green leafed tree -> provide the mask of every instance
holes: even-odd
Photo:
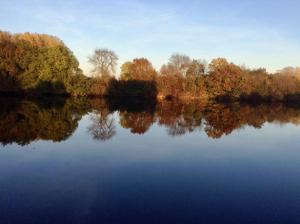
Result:
[[[88,79],[84,76],[79,68],[79,64],[73,53],[61,40],[56,37],[48,35],[32,33],[16,34],[15,35],[5,32],[0,32],[0,79],[4,81],[0,85],[0,90],[5,92],[28,92],[36,94],[56,94],[85,95],[89,86]]]

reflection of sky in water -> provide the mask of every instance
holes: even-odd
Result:
[[[261,129],[245,127],[219,139],[210,139],[203,130],[176,137],[172,137],[167,134],[166,128],[153,124],[145,135],[134,135],[119,125],[118,113],[113,113],[117,134],[110,140],[102,142],[94,140],[88,131],[91,121],[90,114],[83,117],[73,135],[68,139],[59,143],[48,141],[37,141],[23,147],[12,144],[0,148],[0,216],[1,220],[32,222],[43,220],[62,221],[76,223],[100,221],[107,223],[125,223],[124,220],[134,223],[154,223],[158,219],[161,223],[188,222],[193,220],[219,223],[225,221],[232,223],[259,223],[258,220],[262,220],[266,223],[276,221],[295,223],[300,209],[300,172],[299,127],[292,124],[279,125],[266,122]]]

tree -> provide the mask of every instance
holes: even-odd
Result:
[[[190,65],[192,61],[191,60],[188,56],[181,54],[174,54],[170,57],[169,61],[168,66],[173,68],[173,69],[176,73],[177,74],[182,76],[186,76],[186,74]]]
[[[135,59],[131,62],[127,62],[122,65],[121,70],[121,79],[124,80],[133,80],[148,81],[152,81],[156,79],[157,73],[153,67],[151,63],[148,59],[144,58],[138,58],[136,59]]]
[[[205,74],[205,68],[206,66],[204,61],[196,60],[195,59],[191,60],[188,56],[179,54],[174,54],[170,57],[168,65],[162,65],[160,72],[160,76],[157,78],[158,88],[161,96],[167,96],[169,95],[175,97],[185,96],[188,97],[201,97],[205,94],[201,94],[200,91],[204,92],[203,83],[203,79],[201,76]]]
[[[205,62],[201,62],[200,60],[196,60],[194,59],[189,65],[188,69],[186,73],[186,76],[189,77],[199,77],[200,75],[204,75],[205,73]]]
[[[121,80],[131,80],[132,78],[131,72],[132,62],[125,62],[121,67]]]
[[[283,75],[295,76],[296,77],[299,79],[300,79],[300,67],[288,67],[284,68],[278,71],[277,73]]]
[[[89,57],[89,61],[94,67],[92,71],[93,75],[99,78],[101,78],[105,79],[115,74],[115,68],[117,64],[118,58],[118,57],[113,51],[106,49],[96,49],[93,55]]]
[[[5,32],[0,32],[0,78],[1,82],[0,87],[0,91],[11,92],[28,92],[36,94],[60,94],[83,95],[87,94],[87,89],[89,89],[89,85],[86,78],[82,73],[79,67],[79,64],[72,51],[69,50],[59,38],[50,35],[30,33],[18,34],[12,34]]]
[[[115,72],[116,64],[117,66],[118,56],[113,51],[106,49],[96,49],[93,55],[89,57],[89,61],[93,66],[92,73],[94,77],[91,82],[92,82],[91,86],[91,90],[89,94],[94,95],[101,96],[106,95],[110,85],[112,79]]]
[[[238,66],[232,63],[229,63],[226,59],[222,58],[216,58],[218,59],[213,59],[209,65],[209,76],[207,80],[207,84],[208,90],[212,97],[216,97],[225,96],[234,98],[238,97],[242,94],[245,83],[243,79],[244,78],[242,69]]]

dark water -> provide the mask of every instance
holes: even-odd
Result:
[[[276,104],[270,105],[206,105],[196,102],[164,102],[156,104],[138,103],[123,105],[116,103],[107,103],[102,100],[66,99],[18,100],[11,98],[1,98],[0,103],[0,223],[105,223],[109,224],[136,223],[265,223],[300,223],[300,106]]]

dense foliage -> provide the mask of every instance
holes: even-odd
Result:
[[[150,82],[155,81],[158,95],[158,98],[195,98],[205,100],[223,100],[230,101],[234,100],[255,101],[294,101],[300,99],[300,68],[295,68],[289,67],[281,70],[274,74],[267,73],[266,69],[249,69],[230,62],[223,58],[218,58],[214,59],[208,64],[203,60],[190,59],[187,55],[174,54],[170,58],[168,64],[162,66],[159,72],[156,72],[149,61],[145,58],[139,59],[134,59],[133,62],[126,62],[121,67],[121,80],[142,80]],[[144,88],[135,86],[137,87],[128,86],[132,91],[132,88]],[[150,94],[153,91],[148,90]]]
[[[250,69],[230,63],[226,59],[222,58],[213,59],[208,66],[204,63],[181,56],[181,63],[176,62],[180,66],[174,66],[172,56],[168,65],[162,66],[160,74],[157,78],[158,92],[161,97],[172,96],[179,97],[198,98],[207,100],[211,99],[232,100],[243,100],[252,101],[263,100],[271,101],[294,100],[299,99],[300,89],[300,77],[299,68],[288,68],[281,70],[274,74],[267,73],[265,69]],[[175,57],[180,58],[177,54]]]
[[[137,58],[139,59],[134,59],[133,62],[127,62],[122,65],[121,70],[121,77],[119,77],[123,80],[136,80],[149,81],[153,81],[156,79],[157,73],[150,62],[149,63],[148,59],[142,58]]]
[[[13,35],[6,32],[0,32],[0,91],[5,92],[25,92],[35,94],[69,94],[77,96],[80,95],[86,95],[89,90],[89,80],[84,76],[79,68],[79,63],[70,50],[65,46],[61,40],[53,36],[38,34],[26,33]]]

